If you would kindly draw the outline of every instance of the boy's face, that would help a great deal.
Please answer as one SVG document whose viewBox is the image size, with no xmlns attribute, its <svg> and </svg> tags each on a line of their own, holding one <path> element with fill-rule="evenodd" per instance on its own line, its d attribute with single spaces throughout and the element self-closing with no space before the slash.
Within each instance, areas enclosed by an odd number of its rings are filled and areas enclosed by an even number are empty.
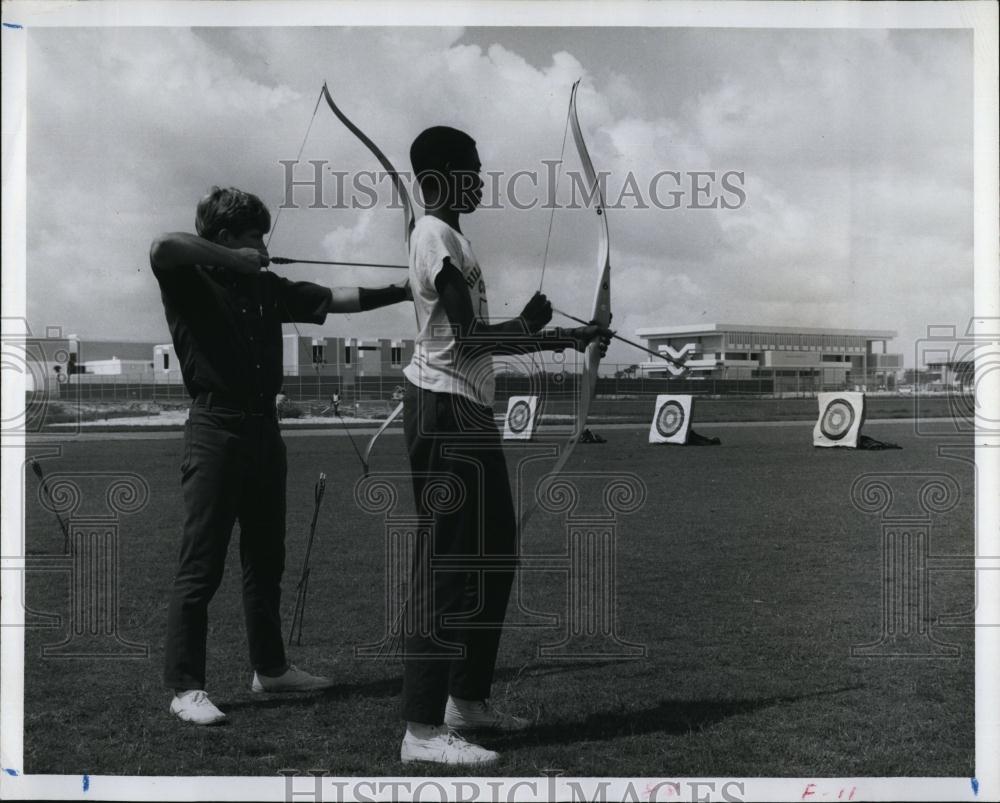
<svg viewBox="0 0 1000 803">
<path fill-rule="evenodd" d="M 238 232 L 234 232 L 225 228 L 220 232 L 218 240 L 219 244 L 231 249 L 250 248 L 255 249 L 263 255 L 267 256 L 267 250 L 264 240 L 264 233 L 255 227 Z"/>
<path fill-rule="evenodd" d="M 482 202 L 484 184 L 481 178 L 480 173 L 482 167 L 477 148 L 472 145 L 470 148 L 459 153 L 449 164 L 450 171 L 454 182 L 454 196 L 456 200 L 456 210 L 460 213 L 469 213 L 475 210 Z"/>
</svg>

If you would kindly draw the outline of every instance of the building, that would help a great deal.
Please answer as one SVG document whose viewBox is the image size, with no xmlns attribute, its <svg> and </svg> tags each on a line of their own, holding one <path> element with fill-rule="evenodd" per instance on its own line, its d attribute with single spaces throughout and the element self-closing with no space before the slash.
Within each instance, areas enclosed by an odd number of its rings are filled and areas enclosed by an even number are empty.
<svg viewBox="0 0 1000 803">
<path fill-rule="evenodd" d="M 73 345 L 72 352 L 72 368 L 69 374 L 80 375 L 82 381 L 103 381 L 92 377 L 128 376 L 130 381 L 141 382 L 153 381 L 153 352 L 154 344 L 146 342 L 128 341 L 81 341 L 76 335 L 70 335 L 70 341 Z"/>
<path fill-rule="evenodd" d="M 118 383 L 180 385 L 183 381 L 178 360 L 172 343 L 158 344 L 152 342 L 83 340 L 77 335 L 63 336 L 55 330 L 47 337 L 27 337 L 17 350 L 19 369 L 26 377 L 27 389 L 33 392 L 46 392 L 68 382 L 76 385 Z M 283 368 L 285 376 L 340 377 L 344 386 L 351 386 L 356 379 L 379 377 L 396 378 L 412 357 L 414 344 L 412 340 L 305 337 L 286 333 L 283 337 Z"/>
<path fill-rule="evenodd" d="M 385 376 L 399 374 L 412 357 L 414 346 L 413 340 L 373 339 L 310 337 L 290 333 L 283 335 L 283 368 L 285 376 L 309 376 L 342 377 L 345 385 L 351 385 L 356 378 Z M 178 383 L 182 381 L 179 364 L 172 343 L 151 346 L 156 383 Z"/>
<path fill-rule="evenodd" d="M 344 377 L 346 384 L 350 384 L 354 378 L 375 377 L 399 374 L 412 357 L 414 346 L 413 339 L 396 340 L 383 338 L 370 339 L 344 338 L 340 337 L 322 338 L 300 337 L 294 334 L 284 336 L 284 363 L 286 376 L 313 374 Z"/>
<path fill-rule="evenodd" d="M 854 386 L 872 390 L 894 386 L 897 372 L 903 370 L 902 355 L 887 352 L 888 342 L 898 334 L 891 330 L 805 328 L 721 323 L 642 328 L 636 331 L 638 337 L 646 340 L 650 349 L 685 361 L 687 379 L 745 380 L 760 379 L 774 380 L 774 391 L 837 389 Z M 638 365 L 639 376 L 680 376 L 682 370 L 666 362 L 651 359 Z"/>
<path fill-rule="evenodd" d="M 69 338 L 63 337 L 57 327 L 50 327 L 51 334 L 45 337 L 25 336 L 23 341 L 13 338 L 3 340 L 3 367 L 5 378 L 11 372 L 23 374 L 25 391 L 32 394 L 57 394 L 59 386 L 68 381 L 71 369 L 75 368 L 76 352 L 76 343 Z"/>
<path fill-rule="evenodd" d="M 955 360 L 953 361 L 927 362 L 927 367 L 928 372 L 927 383 L 930 389 L 938 389 L 961 390 L 965 392 L 971 392 L 975 386 L 975 360 Z"/>
<path fill-rule="evenodd" d="M 134 382 L 150 382 L 154 380 L 153 344 L 133 341 L 84 341 L 74 334 L 63 336 L 57 332 L 45 337 L 30 337 L 25 338 L 24 351 L 31 364 L 28 373 L 32 388 L 41 389 L 50 385 L 54 379 L 58 384 L 69 381 L 79 384 L 91 382 L 113 381 L 108 378 L 127 376 Z"/>
</svg>

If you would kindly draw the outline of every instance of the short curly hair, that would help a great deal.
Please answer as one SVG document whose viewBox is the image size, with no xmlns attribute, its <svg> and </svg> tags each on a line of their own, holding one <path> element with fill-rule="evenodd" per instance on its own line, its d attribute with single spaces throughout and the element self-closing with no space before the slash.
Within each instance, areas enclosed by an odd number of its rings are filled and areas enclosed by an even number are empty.
<svg viewBox="0 0 1000 803">
<path fill-rule="evenodd" d="M 214 242 L 221 231 L 225 229 L 235 233 L 241 233 L 250 229 L 259 229 L 263 234 L 270 230 L 271 216 L 263 202 L 256 196 L 233 187 L 225 188 L 214 186 L 208 194 L 202 198 L 197 207 L 196 218 L 196 231 L 202 237 Z"/>
<path fill-rule="evenodd" d="M 436 126 L 425 130 L 419 134 L 412 144 L 410 151 L 411 164 L 417 181 L 421 183 L 433 174 L 442 175 L 446 172 L 446 164 L 454 160 L 457 153 L 475 146 L 476 142 L 471 136 L 460 130 L 445 126 Z"/>
</svg>

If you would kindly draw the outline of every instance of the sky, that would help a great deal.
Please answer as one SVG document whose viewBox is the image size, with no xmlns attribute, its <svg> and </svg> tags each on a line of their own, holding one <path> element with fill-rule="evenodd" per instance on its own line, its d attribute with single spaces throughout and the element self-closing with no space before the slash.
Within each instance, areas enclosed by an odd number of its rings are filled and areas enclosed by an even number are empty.
<svg viewBox="0 0 1000 803">
<path fill-rule="evenodd" d="M 33 28 L 28 34 L 28 158 L 27 313 L 32 332 L 56 325 L 83 338 L 169 342 L 159 291 L 148 265 L 149 244 L 162 231 L 193 231 L 195 203 L 214 185 L 236 186 L 259 194 L 274 212 L 284 196 L 282 159 L 315 160 L 347 174 L 380 168 L 370 153 L 324 106 L 312 115 L 324 79 L 338 104 L 404 171 L 414 136 L 429 125 L 452 125 L 473 135 L 486 171 L 545 171 L 544 160 L 561 160 L 560 198 L 569 199 L 569 176 L 581 166 L 571 139 L 562 149 L 570 87 L 580 78 L 579 119 L 594 164 L 615 197 L 629 175 L 643 188 L 661 171 L 738 171 L 745 199 L 736 209 L 692 209 L 689 184 L 679 209 L 621 207 L 609 209 L 614 325 L 627 338 L 643 327 L 719 322 L 793 326 L 895 329 L 900 337 L 889 346 L 913 366 L 915 341 L 932 325 L 965 326 L 973 311 L 972 38 L 963 30 L 832 30 L 689 28 L 159 28 Z M 585 318 L 592 312 L 599 230 L 592 209 L 563 209 L 549 210 L 512 208 L 506 195 L 461 221 L 485 272 L 492 316 L 514 317 L 540 284 L 556 307 Z M 373 208 L 282 209 L 271 236 L 271 255 L 405 264 L 401 215 L 385 191 Z M 399 306 L 352 316 L 330 316 L 323 326 L 298 325 L 303 335 L 413 337 L 413 311 Z M 285 276 L 339 286 L 376 286 L 404 278 L 402 272 L 301 266 L 273 267 Z M 606 361 L 633 364 L 645 356 L 615 341 Z M 337 194 L 328 180 L 326 201 Z"/>
</svg>

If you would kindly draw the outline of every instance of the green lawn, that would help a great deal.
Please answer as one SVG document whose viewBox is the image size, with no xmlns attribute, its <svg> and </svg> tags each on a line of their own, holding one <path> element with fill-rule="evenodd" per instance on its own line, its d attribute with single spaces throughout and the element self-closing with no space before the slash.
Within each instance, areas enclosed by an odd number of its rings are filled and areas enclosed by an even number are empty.
<svg viewBox="0 0 1000 803">
<path fill-rule="evenodd" d="M 708 448 L 652 447 L 641 430 L 605 430 L 606 445 L 579 445 L 566 470 L 592 475 L 579 481 L 586 487 L 610 472 L 632 472 L 646 484 L 646 504 L 618 521 L 617 616 L 620 637 L 647 646 L 646 658 L 562 661 L 538 658 L 538 645 L 556 640 L 554 631 L 513 629 L 504 638 L 494 699 L 518 713 L 539 718 L 530 733 L 482 739 L 504 755 L 490 775 L 536 775 L 548 767 L 583 776 L 972 776 L 974 748 L 974 655 L 971 629 L 932 627 L 935 637 L 961 646 L 958 659 L 852 659 L 850 646 L 878 638 L 882 583 L 879 518 L 851 506 L 850 484 L 864 472 L 939 472 L 951 475 L 963 490 L 958 507 L 933 519 L 932 553 L 971 556 L 973 550 L 973 469 L 965 462 L 937 457 L 937 441 L 914 436 L 912 425 L 881 424 L 869 434 L 901 443 L 904 451 L 864 452 L 813 449 L 810 423 L 785 427 L 697 428 L 722 437 L 723 446 Z M 61 458 L 44 461 L 46 472 L 131 471 L 143 476 L 152 491 L 146 508 L 121 520 L 119 608 L 122 637 L 150 646 L 149 659 L 43 659 L 42 646 L 59 641 L 66 631 L 28 629 L 25 664 L 25 772 L 31 773 L 158 775 L 273 775 L 281 769 L 324 768 L 337 775 L 438 775 L 442 770 L 398 763 L 400 663 L 355 659 L 353 646 L 377 640 L 383 629 L 384 523 L 355 506 L 353 490 L 361 469 L 345 437 L 289 437 L 288 567 L 285 600 L 288 626 L 318 471 L 328 474 L 327 494 L 320 514 L 304 642 L 289 655 L 299 666 L 335 677 L 338 687 L 322 695 L 260 699 L 250 693 L 234 534 L 231 564 L 210 612 L 209 692 L 230 718 L 226 727 L 202 729 L 184 725 L 167 714 L 170 695 L 160 685 L 167 593 L 174 569 L 181 511 L 179 489 L 180 440 L 67 441 Z M 951 570 L 931 576 L 930 619 L 972 608 L 973 573 Z M 62 537 L 54 518 L 37 506 L 35 477 L 26 473 L 27 547 L 32 553 L 61 552 Z M 67 613 L 68 577 L 61 573 L 29 573 L 28 604 L 38 610 Z M 523 572 L 524 601 L 534 610 L 558 611 L 567 586 L 559 573 Z M 566 541 L 556 516 L 534 515 L 524 536 L 524 552 L 558 551 Z M 379 472 L 407 472 L 401 436 L 389 435 L 377 447 L 373 467 Z"/>
</svg>

